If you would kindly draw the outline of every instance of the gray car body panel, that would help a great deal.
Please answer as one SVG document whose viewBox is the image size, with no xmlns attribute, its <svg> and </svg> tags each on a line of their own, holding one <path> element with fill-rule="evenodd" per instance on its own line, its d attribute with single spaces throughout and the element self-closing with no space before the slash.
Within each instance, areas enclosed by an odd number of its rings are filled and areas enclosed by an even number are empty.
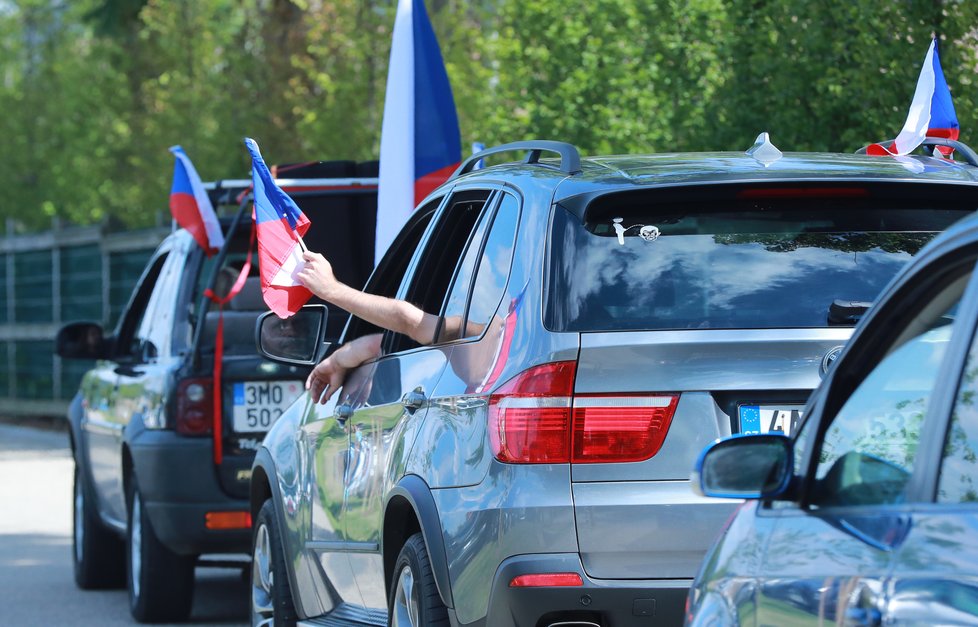
<svg viewBox="0 0 978 627">
<path fill-rule="evenodd" d="M 582 175 L 569 177 L 547 166 L 503 165 L 463 175 L 429 198 L 469 190 L 507 190 L 522 198 L 516 257 L 497 316 L 512 321 L 513 340 L 502 359 L 503 331 L 490 325 L 484 335 L 380 358 L 353 371 L 347 387 L 371 383 L 348 399 L 353 415 L 341 426 L 334 417 L 345 389 L 325 405 L 314 405 L 304 395 L 270 432 L 257 459 L 277 488 L 276 509 L 283 511 L 287 563 L 294 566 L 294 594 L 301 616 L 312 618 L 359 599 L 376 616 L 386 602 L 387 565 L 400 547 L 384 538 L 384 530 L 404 530 L 402 517 L 411 512 L 427 542 L 439 591 L 456 624 L 495 624 L 493 593 L 506 589 L 512 572 L 534 572 L 548 563 L 574 563 L 588 583 L 606 589 L 668 591 L 671 604 L 676 591 L 689 583 L 710 539 L 737 504 L 693 496 L 687 478 L 694 458 L 704 444 L 730 433 L 733 419 L 713 395 L 772 391 L 786 393 L 798 404 L 818 382 L 823 356 L 850 337 L 847 328 L 556 333 L 543 327 L 550 214 L 555 201 L 572 205 L 600 194 L 694 184 L 788 181 L 900 181 L 978 185 L 972 170 L 935 159 L 914 159 L 917 168 L 864 157 L 791 155 L 768 169 L 740 153 L 586 159 Z M 564 360 L 577 362 L 575 393 L 679 392 L 681 399 L 664 447 L 650 460 L 626 464 L 502 464 L 492 456 L 485 433 L 491 393 L 511 377 L 535 365 Z M 395 401 L 422 378 L 425 404 L 410 413 Z M 431 238 L 430 226 L 418 250 Z"/>
</svg>

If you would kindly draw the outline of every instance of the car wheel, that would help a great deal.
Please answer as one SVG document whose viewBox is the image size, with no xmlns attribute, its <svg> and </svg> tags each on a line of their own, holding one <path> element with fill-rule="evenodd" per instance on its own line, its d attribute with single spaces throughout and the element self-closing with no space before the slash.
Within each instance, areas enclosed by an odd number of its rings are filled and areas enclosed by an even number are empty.
<svg viewBox="0 0 978 627">
<path fill-rule="evenodd" d="M 73 505 L 73 544 L 72 548 L 75 583 L 81 589 L 121 588 L 125 582 L 125 567 L 124 544 L 120 538 L 102 525 L 97 512 L 95 503 L 85 482 L 81 470 L 76 463 L 74 472 Z"/>
<path fill-rule="evenodd" d="M 189 617 L 193 599 L 195 557 L 175 554 L 159 541 L 146 514 L 146 510 L 138 488 L 134 485 L 130 488 L 127 554 L 127 566 L 130 609 L 133 617 L 140 622 L 184 621 Z"/>
<path fill-rule="evenodd" d="M 408 627 L 448 625 L 449 621 L 446 608 L 437 589 L 423 537 L 421 533 L 416 533 L 407 540 L 396 561 L 389 600 L 388 623 L 391 627 Z"/>
<path fill-rule="evenodd" d="M 288 576 L 286 570 L 282 539 L 274 514 L 274 507 L 271 500 L 266 500 L 260 509 L 253 532 L 252 553 L 251 598 L 251 623 L 253 627 L 293 627 L 297 621 L 297 615 L 294 608 Z"/>
</svg>

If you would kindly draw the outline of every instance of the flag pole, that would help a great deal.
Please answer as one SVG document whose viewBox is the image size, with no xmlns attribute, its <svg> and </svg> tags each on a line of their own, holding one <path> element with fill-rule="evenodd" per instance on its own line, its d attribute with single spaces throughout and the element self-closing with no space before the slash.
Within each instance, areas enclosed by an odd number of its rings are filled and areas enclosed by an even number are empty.
<svg viewBox="0 0 978 627">
<path fill-rule="evenodd" d="M 308 249 L 303 240 L 301 236 L 296 229 L 292 231 L 296 238 L 302 252 L 308 252 Z"/>
</svg>

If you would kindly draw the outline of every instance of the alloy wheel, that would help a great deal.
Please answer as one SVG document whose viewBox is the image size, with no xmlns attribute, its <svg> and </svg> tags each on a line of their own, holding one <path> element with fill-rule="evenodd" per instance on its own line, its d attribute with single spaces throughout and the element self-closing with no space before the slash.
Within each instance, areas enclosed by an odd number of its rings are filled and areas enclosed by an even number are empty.
<svg viewBox="0 0 978 627">
<path fill-rule="evenodd" d="M 265 627 L 274 624 L 274 605 L 273 601 L 274 575 L 272 571 L 269 530 L 267 524 L 261 524 L 257 529 L 253 553 L 252 570 L 252 627 Z"/>
<path fill-rule="evenodd" d="M 84 539 L 85 533 L 84 510 L 85 505 L 81 482 L 81 477 L 77 477 L 77 469 L 74 485 L 74 549 L 76 562 L 81 563 L 84 557 Z"/>
<path fill-rule="evenodd" d="M 392 615 L 392 627 L 415 627 L 420 625 L 419 606 L 415 593 L 415 580 L 410 566 L 406 565 L 401 571 L 398 578 Z"/>
<path fill-rule="evenodd" d="M 130 537 L 130 555 L 131 591 L 134 599 L 139 598 L 140 594 L 142 530 L 141 521 L 141 501 L 138 491 L 133 496 L 132 510 L 130 524 L 131 528 Z"/>
</svg>

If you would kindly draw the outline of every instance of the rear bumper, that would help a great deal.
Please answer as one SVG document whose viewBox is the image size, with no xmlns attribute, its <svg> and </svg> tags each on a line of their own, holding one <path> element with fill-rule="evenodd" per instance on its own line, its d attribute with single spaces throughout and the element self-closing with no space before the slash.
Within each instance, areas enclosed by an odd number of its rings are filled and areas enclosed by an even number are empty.
<svg viewBox="0 0 978 627">
<path fill-rule="evenodd" d="M 575 554 L 540 554 L 513 557 L 503 562 L 497 571 L 493 584 L 486 624 L 501 627 L 544 627 L 556 623 L 581 621 L 607 627 L 647 626 L 651 624 L 682 624 L 686 600 L 692 580 L 686 579 L 654 580 L 598 580 L 589 578 L 585 573 L 579 556 Z M 573 572 L 580 575 L 584 585 L 578 587 L 511 588 L 509 583 L 519 574 Z"/>
<path fill-rule="evenodd" d="M 211 530 L 206 527 L 207 512 L 246 511 L 250 508 L 247 500 L 229 497 L 221 488 L 212 456 L 212 442 L 210 438 L 192 438 L 180 436 L 170 431 L 147 431 L 140 433 L 130 444 L 134 475 L 154 532 L 167 547 L 180 554 L 190 554 L 250 551 L 251 529 Z"/>
</svg>

